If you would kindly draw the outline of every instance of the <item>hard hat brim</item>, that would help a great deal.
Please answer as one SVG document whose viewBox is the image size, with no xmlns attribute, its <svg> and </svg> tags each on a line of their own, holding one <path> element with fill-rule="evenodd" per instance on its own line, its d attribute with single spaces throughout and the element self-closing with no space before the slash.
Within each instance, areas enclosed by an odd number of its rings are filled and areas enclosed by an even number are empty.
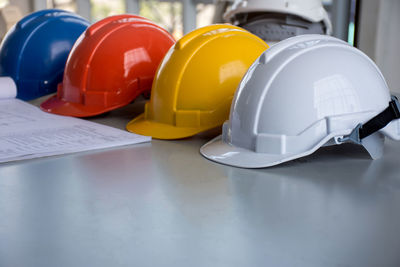
<svg viewBox="0 0 400 267">
<path fill-rule="evenodd" d="M 89 117 L 99 115 L 123 106 L 124 106 L 130 103 L 122 103 L 118 105 L 105 108 L 101 106 L 86 106 L 80 103 L 66 102 L 54 95 L 43 102 L 39 107 L 44 111 L 55 114 L 60 115 L 78 117 Z"/>
<path fill-rule="evenodd" d="M 223 164 L 236 167 L 245 168 L 264 168 L 274 166 L 279 164 L 285 162 L 304 156 L 306 154 L 310 154 L 313 152 L 309 151 L 301 155 L 293 153 L 289 154 L 275 154 L 257 153 L 254 151 L 238 147 L 233 146 L 226 143 L 222 140 L 222 135 L 219 135 L 201 147 L 200 152 L 203 156 L 212 161 Z"/>
<path fill-rule="evenodd" d="M 141 114 L 127 124 L 126 129 L 131 132 L 138 134 L 147 136 L 151 136 L 152 138 L 168 140 L 179 139 L 190 137 L 210 128 L 208 127 L 193 128 L 183 127 L 178 127 L 167 124 L 157 122 L 149 120 L 146 120 L 144 114 Z"/>
</svg>

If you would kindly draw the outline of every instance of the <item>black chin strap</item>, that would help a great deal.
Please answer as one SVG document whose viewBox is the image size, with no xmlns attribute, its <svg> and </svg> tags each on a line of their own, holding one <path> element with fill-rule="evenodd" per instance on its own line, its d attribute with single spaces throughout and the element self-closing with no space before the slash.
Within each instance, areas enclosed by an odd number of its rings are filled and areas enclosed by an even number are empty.
<svg viewBox="0 0 400 267">
<path fill-rule="evenodd" d="M 358 124 L 349 135 L 343 137 L 338 140 L 341 142 L 352 142 L 357 144 L 361 144 L 361 140 L 378 131 L 383 128 L 393 120 L 400 118 L 400 103 L 396 96 L 392 96 L 388 107 L 383 111 L 368 121 L 364 124 Z"/>
</svg>

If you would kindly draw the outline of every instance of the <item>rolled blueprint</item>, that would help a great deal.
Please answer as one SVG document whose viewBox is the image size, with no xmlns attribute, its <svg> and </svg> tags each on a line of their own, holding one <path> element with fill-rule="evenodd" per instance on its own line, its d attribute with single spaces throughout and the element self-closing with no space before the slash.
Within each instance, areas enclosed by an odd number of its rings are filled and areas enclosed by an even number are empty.
<svg viewBox="0 0 400 267">
<path fill-rule="evenodd" d="M 6 99 L 15 98 L 17 94 L 17 90 L 16 85 L 12 78 L 10 77 L 0 77 L 0 100 L 2 99 Z"/>
</svg>

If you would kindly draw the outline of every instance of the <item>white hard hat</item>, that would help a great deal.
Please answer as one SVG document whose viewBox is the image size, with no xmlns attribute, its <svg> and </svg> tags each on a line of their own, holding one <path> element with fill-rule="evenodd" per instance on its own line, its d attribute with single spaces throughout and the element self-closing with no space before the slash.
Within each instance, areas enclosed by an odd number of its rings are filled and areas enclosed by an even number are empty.
<svg viewBox="0 0 400 267">
<path fill-rule="evenodd" d="M 322 0 L 235 0 L 234 4 L 227 11 L 224 15 L 224 19 L 228 22 L 233 22 L 236 15 L 241 14 L 245 14 L 259 12 L 279 13 L 295 15 L 312 22 L 322 22 L 325 26 L 326 34 L 330 35 L 332 31 L 332 25 L 328 15 L 322 4 Z"/>
<path fill-rule="evenodd" d="M 351 142 L 363 145 L 374 159 L 382 155 L 384 136 L 400 141 L 400 110 L 398 99 L 392 98 L 383 76 L 375 64 L 361 51 L 336 38 L 322 35 L 301 35 L 281 41 L 264 52 L 252 65 L 243 78 L 236 92 L 232 103 L 229 120 L 223 124 L 223 134 L 201 147 L 201 154 L 207 158 L 217 162 L 238 167 L 257 168 L 272 166 L 311 154 L 323 145 L 331 145 Z"/>
</svg>

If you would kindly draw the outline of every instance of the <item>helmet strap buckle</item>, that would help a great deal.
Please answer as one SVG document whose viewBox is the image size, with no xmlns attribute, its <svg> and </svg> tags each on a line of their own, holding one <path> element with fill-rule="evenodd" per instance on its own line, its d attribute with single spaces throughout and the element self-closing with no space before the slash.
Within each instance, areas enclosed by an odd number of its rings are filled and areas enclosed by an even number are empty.
<svg viewBox="0 0 400 267">
<path fill-rule="evenodd" d="M 354 128 L 350 134 L 342 137 L 339 137 L 337 140 L 339 144 L 349 142 L 357 144 L 361 144 L 360 131 L 362 124 L 360 123 Z"/>
<path fill-rule="evenodd" d="M 387 108 L 368 121 L 364 124 L 359 124 L 354 128 L 350 134 L 337 139 L 339 143 L 349 142 L 361 145 L 363 139 L 382 129 L 392 121 L 400 118 L 400 105 L 399 101 L 396 96 L 391 96 L 391 100 Z"/>
</svg>

